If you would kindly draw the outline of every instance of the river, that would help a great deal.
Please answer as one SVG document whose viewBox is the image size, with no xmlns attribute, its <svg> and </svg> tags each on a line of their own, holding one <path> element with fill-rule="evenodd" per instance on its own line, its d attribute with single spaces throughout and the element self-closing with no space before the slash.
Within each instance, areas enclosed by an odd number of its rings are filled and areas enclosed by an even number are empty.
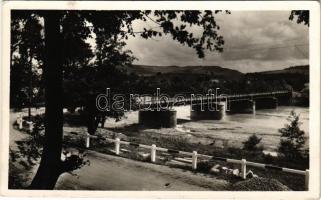
<svg viewBox="0 0 321 200">
<path fill-rule="evenodd" d="M 187 137 L 191 137 L 191 141 L 207 144 L 215 143 L 215 145 L 222 145 L 223 141 L 228 141 L 228 146 L 241 147 L 243 141 L 247 140 L 248 137 L 254 133 L 263 139 L 261 142 L 265 150 L 273 152 L 277 149 L 280 139 L 281 134 L 277 131 L 288 123 L 287 119 L 293 109 L 299 115 L 301 124 L 300 127 L 305 133 L 306 141 L 305 148 L 308 148 L 309 130 L 309 108 L 305 107 L 284 106 L 280 106 L 276 109 L 267 109 L 257 110 L 255 114 L 226 114 L 222 120 L 212 120 L 190 121 L 190 106 L 182 106 L 173 108 L 177 111 L 177 116 L 178 124 L 176 130 L 180 132 L 185 133 Z M 117 122 L 109 119 L 106 123 L 107 127 L 123 126 L 135 123 L 138 123 L 138 112 L 131 112 L 126 114 L 127 118 Z M 155 130 L 155 132 L 166 133 L 166 129 L 161 130 Z"/>
</svg>

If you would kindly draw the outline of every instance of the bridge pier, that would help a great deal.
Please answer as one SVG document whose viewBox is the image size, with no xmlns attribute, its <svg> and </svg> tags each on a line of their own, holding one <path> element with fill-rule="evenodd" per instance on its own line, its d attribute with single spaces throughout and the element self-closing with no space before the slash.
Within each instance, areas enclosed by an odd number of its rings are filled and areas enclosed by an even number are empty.
<svg viewBox="0 0 321 200">
<path fill-rule="evenodd" d="M 191 107 L 190 116 L 191 120 L 219 120 L 223 118 L 225 114 L 225 105 L 223 104 L 213 104 L 210 108 L 208 104 L 202 104 L 202 107 L 201 104 L 197 104 L 195 105 L 191 105 Z M 209 109 L 212 108 L 214 109 Z"/>
<path fill-rule="evenodd" d="M 176 111 L 174 110 L 159 110 L 161 111 L 153 110 L 140 110 L 139 113 L 138 120 L 140 125 L 141 125 L 152 128 L 172 128 L 176 127 L 177 121 L 176 115 Z"/>
<path fill-rule="evenodd" d="M 285 96 L 281 96 L 277 97 L 278 103 L 278 105 L 291 105 L 292 101 L 292 96 L 291 95 L 287 95 Z"/>
<path fill-rule="evenodd" d="M 227 111 L 229 113 L 251 113 L 255 112 L 256 107 L 256 103 L 253 101 L 248 99 L 244 99 L 242 100 L 232 100 L 228 102 Z"/>
<path fill-rule="evenodd" d="M 255 99 L 256 105 L 256 109 L 273 109 L 277 108 L 278 104 L 278 99 L 274 97 L 271 97 L 267 98 L 259 98 Z"/>
<path fill-rule="evenodd" d="M 219 100 L 214 103 L 209 108 L 208 103 L 201 104 L 204 102 L 204 98 L 199 100 L 192 101 L 196 104 L 191 105 L 191 111 L 190 115 L 192 120 L 218 120 L 222 119 L 226 112 L 229 113 L 251 113 L 255 114 L 256 109 L 270 109 L 277 108 L 279 102 L 288 102 L 292 96 L 292 92 L 286 91 L 277 91 L 273 92 L 266 92 L 246 94 L 240 94 L 228 95 L 223 98 L 217 98 L 214 100 Z M 155 110 L 143 110 L 139 111 L 139 124 L 149 127 L 161 128 L 159 127 L 171 128 L 175 127 L 177 123 L 176 114 L 175 110 L 168 109 L 159 111 Z M 169 103 L 174 102 L 174 100 L 170 99 L 167 101 L 156 101 L 152 98 L 150 103 L 148 105 L 153 108 L 158 107 L 156 108 L 162 107 L 160 108 L 168 107 Z M 181 101 L 181 103 L 192 103 L 190 98 Z M 227 100 L 226 105 L 223 104 L 222 99 Z M 144 106 L 146 103 L 144 101 Z"/>
<path fill-rule="evenodd" d="M 252 101 L 252 113 L 255 114 L 256 114 L 256 102 L 254 101 Z"/>
</svg>

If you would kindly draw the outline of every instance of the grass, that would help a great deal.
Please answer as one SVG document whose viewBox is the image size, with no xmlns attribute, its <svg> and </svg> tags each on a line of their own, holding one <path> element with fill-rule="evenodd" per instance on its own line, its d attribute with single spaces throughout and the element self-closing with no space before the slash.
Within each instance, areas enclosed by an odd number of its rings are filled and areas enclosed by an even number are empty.
<svg viewBox="0 0 321 200">
<path fill-rule="evenodd" d="M 168 136 L 151 133 L 145 133 L 138 136 L 130 137 L 128 137 L 129 141 L 132 142 L 148 145 L 154 144 L 157 146 L 170 149 L 175 149 L 185 151 L 191 151 L 195 150 L 196 146 L 197 145 L 189 143 L 187 139 L 179 136 Z"/>
<path fill-rule="evenodd" d="M 196 150 L 200 154 L 230 158 L 235 159 L 247 159 L 248 161 L 257 162 L 276 165 L 278 166 L 291 168 L 304 170 L 309 168 L 309 164 L 308 159 L 294 160 L 290 161 L 284 158 L 280 157 L 273 157 L 268 155 L 264 155 L 261 151 L 248 151 L 238 148 L 230 147 L 226 148 L 222 148 L 216 147 L 210 145 L 191 143 L 187 138 L 180 136 L 171 136 L 152 133 L 145 133 L 145 132 L 138 135 L 128 137 L 128 140 L 132 142 L 149 145 L 154 144 L 161 147 L 166 148 L 179 150 L 184 151 L 191 152 Z"/>
</svg>

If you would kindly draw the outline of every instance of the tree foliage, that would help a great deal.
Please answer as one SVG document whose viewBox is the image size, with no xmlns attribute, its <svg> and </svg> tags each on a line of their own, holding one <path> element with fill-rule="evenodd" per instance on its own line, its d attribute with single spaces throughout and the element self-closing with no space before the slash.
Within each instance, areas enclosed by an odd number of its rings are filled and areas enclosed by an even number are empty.
<svg viewBox="0 0 321 200">
<path fill-rule="evenodd" d="M 262 150 L 262 147 L 260 147 L 257 145 L 261 142 L 262 138 L 260 138 L 255 134 L 254 134 L 250 136 L 247 141 L 243 142 L 243 149 L 249 151 L 253 151 Z"/>
<path fill-rule="evenodd" d="M 287 120 L 289 121 L 289 124 L 286 124 L 284 128 L 279 129 L 280 134 L 281 132 L 281 137 L 280 144 L 278 149 L 279 153 L 289 159 L 294 159 L 303 157 L 302 156 L 302 149 L 305 143 L 305 138 L 304 136 L 305 132 L 300 129 L 299 115 L 298 115 L 293 111 L 291 111 L 290 115 Z"/>
<path fill-rule="evenodd" d="M 223 11 L 189 11 L 175 10 L 171 11 L 157 10 L 154 11 L 147 10 L 143 11 L 60 11 L 62 47 L 64 58 L 63 76 L 64 84 L 65 107 L 74 104 L 73 106 L 79 106 L 80 102 L 84 103 L 86 95 L 78 91 L 82 89 L 89 88 L 97 91 L 96 85 L 93 80 L 100 83 L 99 85 L 104 87 L 116 81 L 117 85 L 124 83 L 132 78 L 127 79 L 123 76 L 126 79 L 113 80 L 103 77 L 107 71 L 113 71 L 119 73 L 126 73 L 126 66 L 130 66 L 134 59 L 130 50 L 125 50 L 126 40 L 130 37 L 142 37 L 146 39 L 166 35 L 170 35 L 173 40 L 195 49 L 200 58 L 204 57 L 206 51 L 222 51 L 224 42 L 223 37 L 219 33 L 220 26 L 215 22 L 215 15 Z M 38 99 L 34 99 L 34 103 L 38 103 L 43 100 L 43 85 L 41 81 L 41 76 L 43 64 L 43 53 L 44 39 L 43 16 L 46 11 L 23 11 L 15 10 L 12 15 L 12 37 L 11 48 L 13 61 L 12 66 L 12 85 L 11 100 L 20 102 L 12 102 L 13 106 L 18 104 L 22 105 L 28 98 L 28 90 L 30 75 L 28 72 L 28 63 L 30 59 L 29 50 L 31 49 L 33 53 L 33 81 L 32 86 L 39 92 Z M 134 30 L 133 22 L 140 21 L 140 23 L 146 23 L 146 27 L 139 30 Z M 147 21 L 156 25 L 151 28 L 147 25 Z M 131 84 L 131 89 L 138 88 L 141 86 Z M 200 34 L 194 33 L 196 28 Z M 115 68 L 109 70 L 103 68 Z"/>
<path fill-rule="evenodd" d="M 289 18 L 290 20 L 294 20 L 296 17 L 296 22 L 299 24 L 303 23 L 305 25 L 309 26 L 309 10 L 292 10 L 290 15 Z"/>
<path fill-rule="evenodd" d="M 18 21 L 13 23 L 12 28 L 19 27 L 24 20 L 33 16 L 38 21 L 39 29 L 31 28 L 29 35 L 36 33 L 45 36 L 40 39 L 45 40 L 44 51 L 44 56 L 38 56 L 38 63 L 44 63 L 44 79 L 43 83 L 46 95 L 46 108 L 44 144 L 40 165 L 31 185 L 31 189 L 53 189 L 58 177 L 66 170 L 59 170 L 65 168 L 74 169 L 65 161 L 61 161 L 62 133 L 63 118 L 62 111 L 62 97 L 69 94 L 63 93 L 63 84 L 64 80 L 69 81 L 70 88 L 69 92 L 79 84 L 87 87 L 82 87 L 90 96 L 90 91 L 96 91 L 103 87 L 114 84 L 120 85 L 125 91 L 129 91 L 128 78 L 133 76 L 122 75 L 120 67 L 130 64 L 133 58 L 128 51 L 121 51 L 130 36 L 134 37 L 139 36 L 147 39 L 164 34 L 171 35 L 173 40 L 194 49 L 200 58 L 205 57 L 205 50 L 214 51 L 221 51 L 224 43 L 223 37 L 218 34 L 219 27 L 215 21 L 214 15 L 221 11 L 94 11 L 34 11 L 14 10 L 11 16 Z M 157 29 L 147 28 L 137 31 L 133 29 L 133 22 L 138 20 L 142 22 L 150 20 L 157 24 Z M 19 56 L 29 56 L 29 63 L 32 63 L 33 57 L 39 54 L 34 54 L 35 47 L 19 53 Z M 13 37 L 13 44 L 19 44 L 17 48 L 12 46 L 12 52 L 20 47 L 20 42 L 29 41 L 18 34 Z M 95 43 L 98 48 L 94 52 L 87 40 L 96 35 Z M 193 27 L 201 28 L 200 35 L 193 35 Z M 32 40 L 31 44 L 36 46 L 43 43 Z M 28 66 L 24 60 L 22 68 Z M 72 94 L 68 99 L 72 103 Z M 75 159 L 76 166 L 79 161 Z M 87 72 L 80 75 L 79 72 Z M 79 80 L 83 80 L 82 84 Z"/>
<path fill-rule="evenodd" d="M 42 27 L 40 19 L 34 14 L 29 15 L 13 15 L 11 22 L 11 69 L 10 78 L 11 82 L 10 87 L 10 100 L 11 106 L 16 107 L 21 107 L 30 106 L 30 101 L 34 100 L 37 101 L 37 99 L 41 98 L 42 92 L 40 86 L 41 78 L 38 70 L 42 68 L 43 52 L 44 43 L 43 36 Z"/>
</svg>

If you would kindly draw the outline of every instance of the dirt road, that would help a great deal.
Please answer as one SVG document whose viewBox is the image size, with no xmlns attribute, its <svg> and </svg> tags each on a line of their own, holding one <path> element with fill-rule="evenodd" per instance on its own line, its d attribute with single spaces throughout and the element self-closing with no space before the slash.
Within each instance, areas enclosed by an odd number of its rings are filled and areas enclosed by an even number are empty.
<svg viewBox="0 0 321 200">
<path fill-rule="evenodd" d="M 166 190 L 193 191 L 210 190 L 227 190 L 228 182 L 205 176 L 201 174 L 193 174 L 193 172 L 187 171 L 180 169 L 148 163 L 136 161 L 124 158 L 99 153 L 91 151 L 89 151 L 87 157 L 91 162 L 90 166 L 86 166 L 74 172 L 78 175 L 78 177 L 68 174 L 64 174 L 60 177 L 55 189 L 88 190 L 155 190 L 159 191 Z"/>
</svg>

